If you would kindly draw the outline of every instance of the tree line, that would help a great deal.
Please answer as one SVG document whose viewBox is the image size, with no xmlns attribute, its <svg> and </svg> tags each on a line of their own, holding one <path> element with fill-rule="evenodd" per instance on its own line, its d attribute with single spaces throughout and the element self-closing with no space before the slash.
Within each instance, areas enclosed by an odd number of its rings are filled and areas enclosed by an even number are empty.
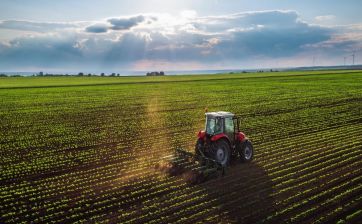
<svg viewBox="0 0 362 224">
<path fill-rule="evenodd" d="M 41 72 L 37 73 L 30 76 L 38 76 L 42 77 L 47 76 L 53 76 L 51 77 L 58 76 L 86 76 L 90 77 L 93 76 L 97 76 L 106 77 L 104 76 L 111 77 L 118 77 L 122 76 L 118 73 L 113 73 L 109 74 L 101 73 L 99 75 L 92 73 L 86 73 L 80 72 L 77 74 L 60 74 L 48 73 Z M 154 72 L 148 72 L 147 71 L 146 76 L 163 76 L 166 74 L 162 71 L 158 72 L 156 71 Z M 4 74 L 0 74 L 0 77 L 22 77 L 23 75 L 16 74 L 12 75 Z"/>
</svg>

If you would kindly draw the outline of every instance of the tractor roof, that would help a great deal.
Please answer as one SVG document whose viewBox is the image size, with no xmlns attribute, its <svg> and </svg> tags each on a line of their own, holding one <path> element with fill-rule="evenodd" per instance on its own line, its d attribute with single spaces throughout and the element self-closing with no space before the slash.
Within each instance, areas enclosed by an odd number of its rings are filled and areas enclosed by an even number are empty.
<svg viewBox="0 0 362 224">
<path fill-rule="evenodd" d="M 204 114 L 208 117 L 234 117 L 234 114 L 230 112 L 220 111 L 216 112 L 208 112 Z"/>
</svg>

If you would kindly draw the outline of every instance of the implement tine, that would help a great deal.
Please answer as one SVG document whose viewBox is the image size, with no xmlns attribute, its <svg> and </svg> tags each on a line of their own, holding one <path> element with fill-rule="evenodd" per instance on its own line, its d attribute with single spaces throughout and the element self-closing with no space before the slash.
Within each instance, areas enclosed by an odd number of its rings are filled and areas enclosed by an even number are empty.
<svg viewBox="0 0 362 224">
<path fill-rule="evenodd" d="M 211 177 L 215 176 L 224 176 L 225 172 L 225 168 L 217 161 L 212 158 L 207 157 L 202 150 L 195 154 L 181 148 L 175 148 L 175 151 L 173 155 L 167 155 L 162 158 L 168 160 L 169 165 L 164 168 L 164 171 L 168 173 L 172 176 L 180 175 L 183 174 L 184 176 L 189 178 L 192 182 L 196 183 L 200 183 Z"/>
<path fill-rule="evenodd" d="M 185 150 L 181 148 L 176 148 L 175 150 L 176 154 L 186 157 L 191 158 L 195 157 L 194 156 L 194 154 Z"/>
</svg>

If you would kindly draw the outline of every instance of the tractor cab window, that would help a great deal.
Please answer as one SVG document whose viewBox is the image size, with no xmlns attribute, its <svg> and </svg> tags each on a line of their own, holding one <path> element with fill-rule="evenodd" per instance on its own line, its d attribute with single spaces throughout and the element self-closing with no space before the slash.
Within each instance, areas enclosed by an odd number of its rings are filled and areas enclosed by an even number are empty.
<svg viewBox="0 0 362 224">
<path fill-rule="evenodd" d="M 225 132 L 227 133 L 234 134 L 234 122 L 232 118 L 231 117 L 227 117 L 226 119 L 225 117 Z"/>
<path fill-rule="evenodd" d="M 208 118 L 206 124 L 206 133 L 212 135 L 213 135 L 217 134 L 222 133 L 222 119 L 218 118 Z"/>
</svg>

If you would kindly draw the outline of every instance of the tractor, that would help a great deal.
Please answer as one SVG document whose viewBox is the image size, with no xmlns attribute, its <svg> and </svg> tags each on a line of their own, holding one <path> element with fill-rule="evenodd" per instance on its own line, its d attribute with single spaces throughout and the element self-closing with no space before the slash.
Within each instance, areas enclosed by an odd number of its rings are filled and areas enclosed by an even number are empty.
<svg viewBox="0 0 362 224">
<path fill-rule="evenodd" d="M 205 130 L 199 131 L 195 149 L 195 155 L 200 156 L 205 156 L 214 160 L 222 166 L 225 167 L 229 165 L 231 158 L 235 158 L 240 157 L 241 161 L 248 162 L 252 160 L 254 151 L 251 141 L 246 137 L 244 133 L 240 131 L 240 118 L 229 112 L 220 111 L 218 112 L 205 112 L 206 118 Z"/>
<path fill-rule="evenodd" d="M 157 166 L 157 167 L 167 171 L 170 175 L 177 175 L 185 173 L 188 173 L 188 182 L 193 184 L 202 182 L 211 176 L 219 174 L 225 175 L 225 168 L 229 166 L 231 159 L 239 157 L 242 162 L 250 162 L 253 158 L 254 150 L 251 142 L 240 129 L 240 118 L 229 112 L 220 111 L 218 112 L 206 112 L 205 130 L 199 131 L 197 137 L 194 153 L 180 148 L 176 148 L 174 155 L 169 155 L 162 158 L 167 158 L 168 162 L 166 166 Z"/>
</svg>

